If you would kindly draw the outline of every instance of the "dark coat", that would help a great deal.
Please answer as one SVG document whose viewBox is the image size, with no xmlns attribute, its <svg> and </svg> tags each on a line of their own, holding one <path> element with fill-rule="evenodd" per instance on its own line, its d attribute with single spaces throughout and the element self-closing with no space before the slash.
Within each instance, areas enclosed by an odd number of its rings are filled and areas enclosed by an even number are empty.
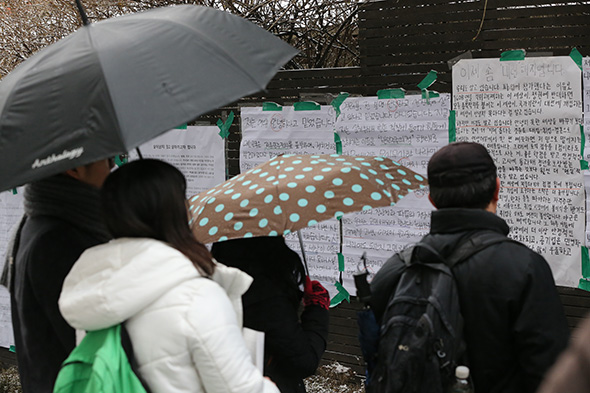
<svg viewBox="0 0 590 393">
<path fill-rule="evenodd" d="M 567 323 L 550 268 L 543 257 L 523 245 L 510 242 L 502 242 L 487 248 L 453 268 L 458 287 L 461 310 L 465 322 L 464 332 L 467 348 L 468 360 L 476 391 L 480 393 L 535 393 L 544 375 L 567 344 L 569 335 Z M 507 236 L 509 229 L 505 221 L 494 214 L 478 209 L 442 209 L 432 213 L 430 233 L 425 239 L 444 256 L 449 256 L 457 244 L 466 236 L 482 230 L 494 230 Z M 396 256 L 390 258 L 373 279 L 371 286 L 373 292 L 372 305 L 379 320 L 382 315 L 388 299 L 404 266 Z"/>
<path fill-rule="evenodd" d="M 61 315 L 58 306 L 58 301 L 64 280 L 74 263 L 85 249 L 104 242 L 95 235 L 58 219 L 47 216 L 28 217 L 23 227 L 16 256 L 14 276 L 14 292 L 11 297 L 12 319 L 17 359 L 24 393 L 49 393 L 53 391 L 53 385 L 62 363 L 75 346 L 75 330 L 68 325 Z"/>
<path fill-rule="evenodd" d="M 251 286 L 243 296 L 244 326 L 265 333 L 265 355 L 264 374 L 274 382 L 282 393 L 302 393 L 306 391 L 302 379 L 314 373 L 326 348 L 329 320 L 329 311 L 316 305 L 307 306 L 299 316 L 302 294 L 295 282 L 294 269 L 304 272 L 298 254 L 289 249 L 282 237 L 256 237 L 247 239 L 238 239 L 213 244 L 212 254 L 220 262 L 240 269 L 252 276 L 254 280 Z"/>
<path fill-rule="evenodd" d="M 306 306 L 298 318 L 298 307 L 287 297 L 282 294 L 276 284 L 258 277 L 254 281 L 259 280 L 260 286 L 266 294 L 265 298 L 256 300 L 257 285 L 252 287 L 243 297 L 244 311 L 244 326 L 256 330 L 265 332 L 265 365 L 264 374 L 276 383 L 281 393 L 298 393 L 305 392 L 303 379 L 313 374 L 317 368 L 326 347 L 329 318 L 328 311 L 316 305 Z"/>
</svg>

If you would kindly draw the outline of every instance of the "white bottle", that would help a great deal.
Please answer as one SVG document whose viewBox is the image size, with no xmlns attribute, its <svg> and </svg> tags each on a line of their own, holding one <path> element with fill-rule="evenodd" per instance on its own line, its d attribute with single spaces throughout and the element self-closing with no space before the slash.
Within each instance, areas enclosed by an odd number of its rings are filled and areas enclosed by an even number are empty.
<svg viewBox="0 0 590 393">
<path fill-rule="evenodd" d="M 449 391 L 449 393 L 474 393 L 473 387 L 469 380 L 469 368 L 465 366 L 457 366 L 455 373 L 456 378 Z"/>
</svg>

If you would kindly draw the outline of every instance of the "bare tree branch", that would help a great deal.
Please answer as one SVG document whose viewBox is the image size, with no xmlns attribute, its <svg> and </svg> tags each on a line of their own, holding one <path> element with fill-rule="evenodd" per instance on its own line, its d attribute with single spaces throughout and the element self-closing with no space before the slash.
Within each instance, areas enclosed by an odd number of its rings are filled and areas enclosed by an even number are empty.
<svg viewBox="0 0 590 393">
<path fill-rule="evenodd" d="M 358 0 L 82 0 L 90 23 L 128 13 L 141 11 L 157 7 L 182 4 L 196 4 L 217 8 L 244 17 L 281 38 L 301 51 L 285 68 L 312 68 L 354 66 L 358 65 L 357 33 L 358 29 L 357 16 Z M 0 0 L 0 77 L 4 76 L 21 62 L 40 49 L 55 42 L 71 33 L 80 27 L 82 22 L 74 0 Z"/>
</svg>

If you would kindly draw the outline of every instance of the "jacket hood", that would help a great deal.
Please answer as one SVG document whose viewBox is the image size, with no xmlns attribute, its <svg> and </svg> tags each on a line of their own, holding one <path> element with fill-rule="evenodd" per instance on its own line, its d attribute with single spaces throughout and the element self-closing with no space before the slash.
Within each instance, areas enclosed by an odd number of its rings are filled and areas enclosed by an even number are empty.
<svg viewBox="0 0 590 393">
<path fill-rule="evenodd" d="M 185 281 L 202 277 L 189 259 L 180 252 L 165 243 L 151 239 L 121 238 L 86 250 L 74 265 L 64 282 L 59 302 L 60 311 L 67 322 L 76 329 L 89 330 L 98 330 L 121 323 L 139 312 L 173 288 Z M 237 270 L 217 264 L 212 279 L 217 282 L 229 293 L 243 294 L 251 283 L 252 279 L 247 275 Z"/>
</svg>

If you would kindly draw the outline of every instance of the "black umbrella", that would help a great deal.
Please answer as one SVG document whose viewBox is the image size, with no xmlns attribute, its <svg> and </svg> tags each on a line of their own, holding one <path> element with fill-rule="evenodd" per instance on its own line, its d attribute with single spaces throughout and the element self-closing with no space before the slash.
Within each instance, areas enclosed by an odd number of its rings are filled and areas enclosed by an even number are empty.
<svg viewBox="0 0 590 393">
<path fill-rule="evenodd" d="M 282 65 L 296 54 L 296 50 L 281 40 L 243 18 L 208 7 L 185 5 L 165 7 L 85 25 L 74 33 L 33 55 L 0 81 L 0 191 L 104 158 L 129 151 L 159 134 L 249 94 L 262 90 Z"/>
</svg>

